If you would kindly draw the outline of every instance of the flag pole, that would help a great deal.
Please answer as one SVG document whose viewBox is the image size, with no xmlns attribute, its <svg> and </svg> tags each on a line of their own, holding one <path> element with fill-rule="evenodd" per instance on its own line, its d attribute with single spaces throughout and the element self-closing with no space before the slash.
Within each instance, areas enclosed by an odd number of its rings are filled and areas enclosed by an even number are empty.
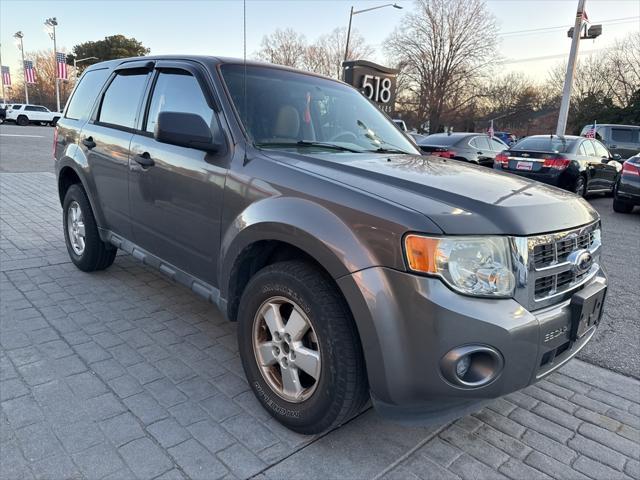
<svg viewBox="0 0 640 480">
<path fill-rule="evenodd" d="M 0 80 L 2 84 L 2 100 L 5 105 L 7 102 L 7 100 L 5 96 L 5 89 L 4 76 L 4 72 L 2 72 L 1 78 Z M 1 47 L 1 43 L 0 45 L 0 70 L 2 70 L 2 66 Z"/>
<path fill-rule="evenodd" d="M 24 54 L 23 41 L 23 37 L 21 34 L 19 37 L 22 62 L 23 77 L 24 83 L 25 99 L 25 103 L 29 105 L 28 84 L 26 76 Z"/>
</svg>

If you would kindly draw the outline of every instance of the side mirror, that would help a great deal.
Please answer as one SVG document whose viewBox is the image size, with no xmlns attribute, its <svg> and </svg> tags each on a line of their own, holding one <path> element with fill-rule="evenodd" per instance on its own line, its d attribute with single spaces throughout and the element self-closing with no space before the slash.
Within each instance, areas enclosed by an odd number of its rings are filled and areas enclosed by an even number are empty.
<svg viewBox="0 0 640 480">
<path fill-rule="evenodd" d="M 210 127 L 206 123 L 202 117 L 196 114 L 181 112 L 172 112 L 167 111 L 159 113 L 154 133 L 154 138 L 159 142 L 181 146 L 212 152 L 216 152 L 220 149 L 220 145 L 214 142 Z"/>
</svg>

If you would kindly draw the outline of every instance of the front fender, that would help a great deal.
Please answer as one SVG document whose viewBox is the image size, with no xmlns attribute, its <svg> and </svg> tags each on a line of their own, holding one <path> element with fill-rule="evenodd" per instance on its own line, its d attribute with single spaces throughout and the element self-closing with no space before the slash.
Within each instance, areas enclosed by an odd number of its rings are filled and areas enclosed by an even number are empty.
<svg viewBox="0 0 640 480">
<path fill-rule="evenodd" d="M 288 197 L 272 197 L 254 203 L 237 216 L 224 233 L 221 243 L 221 257 L 219 275 L 222 296 L 226 297 L 229 281 L 234 264 L 242 251 L 255 242 L 269 240 L 281 241 L 293 245 L 317 260 L 329 273 L 335 279 L 366 267 L 377 265 L 377 260 L 374 255 L 347 224 L 332 212 L 311 201 L 300 198 Z"/>
</svg>

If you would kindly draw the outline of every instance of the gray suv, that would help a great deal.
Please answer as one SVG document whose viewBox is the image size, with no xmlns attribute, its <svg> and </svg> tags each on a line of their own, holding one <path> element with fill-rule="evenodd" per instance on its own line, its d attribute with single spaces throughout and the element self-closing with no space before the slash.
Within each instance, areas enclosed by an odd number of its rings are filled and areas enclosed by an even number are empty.
<svg viewBox="0 0 640 480">
<path fill-rule="evenodd" d="M 54 134 L 56 168 L 65 237 L 70 258 L 84 272 L 109 268 L 119 248 L 217 305 L 237 325 L 239 351 L 248 382 L 264 408 L 287 427 L 307 434 L 334 428 L 360 411 L 370 398 L 380 414 L 401 421 L 441 422 L 479 408 L 485 401 L 522 388 L 548 375 L 575 355 L 592 337 L 600 320 L 607 282 L 600 265 L 601 234 L 599 216 L 584 200 L 570 193 L 526 179 L 443 158 L 423 156 L 386 116 L 356 90 L 338 81 L 282 67 L 207 56 L 131 58 L 91 65 L 81 77 Z"/>
<path fill-rule="evenodd" d="M 607 146 L 611 153 L 620 155 L 620 158 L 625 159 L 635 155 L 640 149 L 640 126 L 612 124 L 597 124 L 595 137 Z M 585 136 L 589 131 L 593 129 L 593 125 L 585 125 L 581 132 L 581 136 Z"/>
</svg>

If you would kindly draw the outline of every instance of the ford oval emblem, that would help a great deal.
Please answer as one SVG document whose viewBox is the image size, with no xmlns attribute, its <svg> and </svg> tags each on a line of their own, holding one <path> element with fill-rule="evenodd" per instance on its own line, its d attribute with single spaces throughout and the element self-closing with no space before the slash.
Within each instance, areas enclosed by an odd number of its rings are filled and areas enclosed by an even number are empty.
<svg viewBox="0 0 640 480">
<path fill-rule="evenodd" d="M 569 255 L 568 260 L 572 265 L 572 270 L 577 277 L 586 273 L 590 270 L 593 263 L 593 257 L 591 253 L 587 250 L 578 250 Z"/>
</svg>

